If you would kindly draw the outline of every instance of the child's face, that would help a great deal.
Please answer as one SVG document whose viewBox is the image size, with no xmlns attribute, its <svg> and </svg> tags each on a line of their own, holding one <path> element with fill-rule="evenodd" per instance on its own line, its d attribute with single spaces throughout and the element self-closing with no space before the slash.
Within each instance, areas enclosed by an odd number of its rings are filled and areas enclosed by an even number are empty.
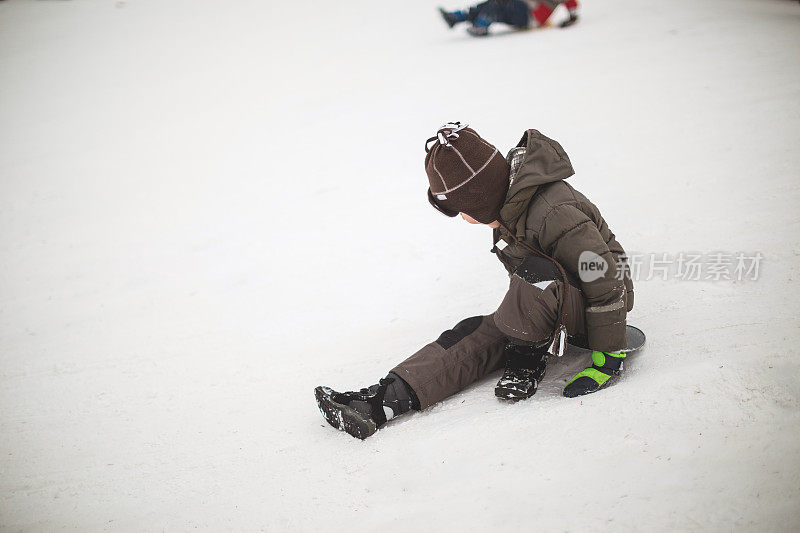
<svg viewBox="0 0 800 533">
<path fill-rule="evenodd" d="M 462 212 L 460 214 L 462 218 L 466 221 L 471 224 L 486 225 L 494 229 L 498 228 L 500 224 L 498 221 L 494 221 L 488 224 L 484 224 L 476 220 L 467 214 Z"/>
<path fill-rule="evenodd" d="M 466 221 L 471 224 L 481 224 L 481 223 L 477 221 L 467 214 L 462 212 L 461 214 L 460 212 L 461 217 Z"/>
</svg>

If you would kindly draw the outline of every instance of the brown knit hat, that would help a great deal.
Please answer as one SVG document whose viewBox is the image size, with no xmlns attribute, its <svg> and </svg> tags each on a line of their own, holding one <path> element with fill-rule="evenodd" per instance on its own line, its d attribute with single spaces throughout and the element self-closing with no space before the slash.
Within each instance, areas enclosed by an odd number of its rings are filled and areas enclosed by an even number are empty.
<svg viewBox="0 0 800 533">
<path fill-rule="evenodd" d="M 454 121 L 439 128 L 436 135 L 426 141 L 425 169 L 429 179 L 428 199 L 435 208 L 449 216 L 455 216 L 460 212 L 465 213 L 481 223 L 488 224 L 500 218 L 500 208 L 504 201 L 509 185 L 509 167 L 505 159 L 495 147 L 484 140 L 473 129 Z"/>
</svg>

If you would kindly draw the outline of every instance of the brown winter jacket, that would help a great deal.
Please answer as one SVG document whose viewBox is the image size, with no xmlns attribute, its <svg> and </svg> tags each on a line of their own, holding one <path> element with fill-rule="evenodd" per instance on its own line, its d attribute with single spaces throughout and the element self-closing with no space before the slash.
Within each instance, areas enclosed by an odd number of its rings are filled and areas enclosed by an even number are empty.
<svg viewBox="0 0 800 533">
<path fill-rule="evenodd" d="M 623 249 L 593 203 L 563 180 L 575 173 L 568 157 L 559 143 L 532 129 L 525 132 L 518 146 L 526 148 L 517 172 L 512 164 L 511 184 L 501 211 L 501 219 L 513 236 L 503 226 L 495 231 L 495 242 L 501 239 L 509 244 L 498 256 L 511 274 L 523 258 L 532 254 L 520 241 L 548 255 L 560 263 L 565 270 L 579 279 L 586 306 L 586 322 L 589 345 L 593 350 L 612 351 L 624 349 L 626 336 L 626 313 L 632 309 L 634 300 L 633 286 Z M 601 257 L 609 265 L 603 275 L 591 281 L 581 280 L 579 264 L 583 252 L 591 252 Z"/>
</svg>

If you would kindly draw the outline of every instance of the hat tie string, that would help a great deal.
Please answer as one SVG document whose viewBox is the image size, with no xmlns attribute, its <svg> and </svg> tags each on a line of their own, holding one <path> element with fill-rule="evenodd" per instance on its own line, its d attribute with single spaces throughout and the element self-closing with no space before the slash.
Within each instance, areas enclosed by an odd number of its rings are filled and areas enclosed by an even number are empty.
<svg viewBox="0 0 800 533">
<path fill-rule="evenodd" d="M 449 122 L 438 128 L 436 136 L 426 139 L 425 147 L 426 153 L 430 151 L 430 143 L 437 140 L 441 146 L 452 147 L 450 143 L 450 139 L 455 139 L 459 138 L 458 131 L 462 130 L 468 127 L 468 124 L 462 124 L 459 122 Z"/>
</svg>

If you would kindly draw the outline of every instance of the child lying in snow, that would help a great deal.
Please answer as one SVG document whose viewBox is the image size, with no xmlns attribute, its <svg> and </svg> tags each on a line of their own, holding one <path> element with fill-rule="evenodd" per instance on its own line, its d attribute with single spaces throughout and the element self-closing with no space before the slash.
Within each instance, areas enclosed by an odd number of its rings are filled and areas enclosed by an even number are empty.
<svg viewBox="0 0 800 533">
<path fill-rule="evenodd" d="M 472 25 L 466 30 L 471 34 L 477 36 L 484 36 L 488 34 L 488 28 L 492 23 L 499 22 L 507 24 L 519 29 L 526 29 L 545 25 L 555 9 L 562 2 L 569 11 L 569 18 L 560 24 L 562 28 L 574 24 L 578 19 L 578 0 L 490 0 L 471 7 L 467 10 L 460 10 L 449 12 L 440 8 L 440 12 L 450 29 L 460 22 L 468 22 Z"/>
<path fill-rule="evenodd" d="M 568 398 L 595 392 L 621 371 L 626 347 L 626 314 L 633 308 L 633 288 L 623 250 L 596 207 L 586 197 L 563 180 L 575 174 L 570 161 L 560 144 L 535 130 L 528 130 L 506 158 L 472 129 L 455 122 L 444 125 L 426 143 L 425 166 L 429 181 L 428 199 L 435 209 L 451 217 L 459 215 L 469 223 L 486 225 L 493 229 L 493 250 L 510 274 L 510 286 L 500 306 L 492 315 L 467 318 L 391 370 L 379 383 L 356 392 L 340 393 L 326 387 L 316 387 L 315 394 L 320 410 L 331 425 L 363 440 L 392 418 L 413 409 L 421 410 L 449 396 L 505 365 L 503 374 L 494 392 L 501 399 L 518 400 L 532 397 L 545 373 L 548 353 L 562 355 L 567 336 L 593 348 L 590 366 L 569 380 L 563 392 Z M 606 271 L 586 273 L 586 254 L 607 265 Z M 507 245 L 501 251 L 497 245 L 502 241 Z"/>
</svg>

